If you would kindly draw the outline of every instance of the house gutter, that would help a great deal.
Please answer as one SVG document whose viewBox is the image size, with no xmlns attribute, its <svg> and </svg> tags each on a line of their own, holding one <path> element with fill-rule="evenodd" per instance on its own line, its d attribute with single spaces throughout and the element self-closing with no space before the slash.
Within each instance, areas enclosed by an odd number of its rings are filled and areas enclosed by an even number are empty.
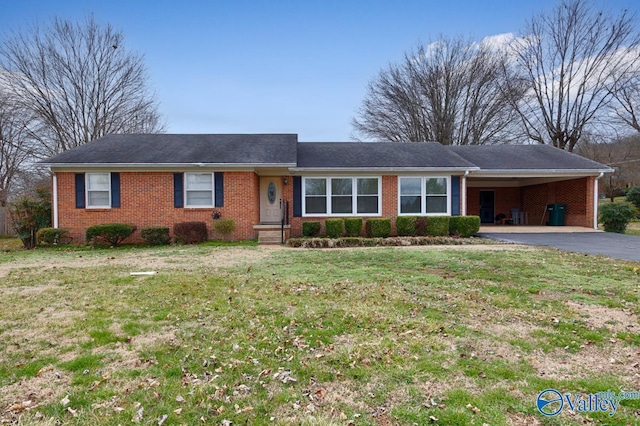
<svg viewBox="0 0 640 426">
<path fill-rule="evenodd" d="M 604 173 L 605 172 L 602 172 L 595 178 L 594 183 L 594 188 L 593 211 L 593 228 L 597 230 L 598 228 L 598 208 L 599 186 L 599 180 L 603 177 Z"/>
<path fill-rule="evenodd" d="M 58 229 L 59 225 L 59 221 L 58 198 L 58 187 L 57 176 L 54 172 L 51 179 L 53 179 L 52 184 L 52 195 L 53 201 L 52 199 L 53 207 L 53 227 Z"/>
<path fill-rule="evenodd" d="M 467 173 L 471 170 L 480 170 L 479 168 L 459 167 L 354 167 L 350 168 L 332 167 L 293 167 L 289 169 L 291 173 L 330 173 L 354 173 L 391 172 L 396 173 L 409 172 L 407 173 L 416 172 L 458 172 L 456 173 L 463 172 Z"/>
</svg>

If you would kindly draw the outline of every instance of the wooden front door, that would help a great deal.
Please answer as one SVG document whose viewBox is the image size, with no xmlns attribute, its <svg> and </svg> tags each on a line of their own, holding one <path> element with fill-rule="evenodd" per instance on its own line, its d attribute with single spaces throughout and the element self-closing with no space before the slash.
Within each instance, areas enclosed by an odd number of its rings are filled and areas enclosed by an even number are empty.
<svg viewBox="0 0 640 426">
<path fill-rule="evenodd" d="M 260 219 L 262 224 L 273 224 L 281 222 L 281 211 L 282 189 L 282 178 L 278 176 L 273 177 L 260 177 Z"/>
</svg>

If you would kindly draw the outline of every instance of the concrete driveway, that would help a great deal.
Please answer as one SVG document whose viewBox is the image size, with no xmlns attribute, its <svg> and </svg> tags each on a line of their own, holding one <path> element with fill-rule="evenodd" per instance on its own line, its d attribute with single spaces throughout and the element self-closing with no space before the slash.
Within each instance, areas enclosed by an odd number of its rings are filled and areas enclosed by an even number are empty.
<svg viewBox="0 0 640 426">
<path fill-rule="evenodd" d="M 634 261 L 640 261 L 640 237 L 628 235 L 602 232 L 567 232 L 563 230 L 559 232 L 541 232 L 541 229 L 534 233 L 512 232 L 518 230 L 513 228 L 511 232 L 491 232 L 490 227 L 483 228 L 478 235 L 482 237 L 507 242 L 528 245 L 554 247 L 560 249 L 574 252 L 608 256 L 612 258 Z M 545 227 L 545 231 L 549 231 L 549 227 Z"/>
</svg>

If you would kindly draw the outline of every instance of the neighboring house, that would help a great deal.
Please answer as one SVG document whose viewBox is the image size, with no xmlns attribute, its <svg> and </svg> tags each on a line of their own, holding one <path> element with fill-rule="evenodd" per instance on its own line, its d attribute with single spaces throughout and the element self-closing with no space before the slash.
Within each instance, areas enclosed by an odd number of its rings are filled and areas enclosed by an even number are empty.
<svg viewBox="0 0 640 426">
<path fill-rule="evenodd" d="M 139 230 L 151 226 L 168 226 L 187 221 L 203 221 L 211 230 L 214 211 L 237 222 L 233 239 L 254 239 L 262 232 L 278 230 L 284 216 L 287 236 L 300 236 L 304 220 L 323 220 L 329 217 L 390 217 L 393 224 L 398 215 L 479 215 L 483 223 L 493 223 L 498 215 L 510 216 L 511 208 L 527 212 L 529 225 L 545 224 L 546 205 L 550 203 L 567 203 L 566 225 L 596 227 L 598 179 L 611 168 L 547 145 L 446 146 L 436 143 L 332 143 L 298 142 L 296 134 L 226 134 L 215 135 L 146 134 L 142 135 L 110 135 L 40 162 L 51 169 L 53 176 L 53 225 L 70 230 L 75 242 L 81 242 L 88 227 L 95 224 L 123 222 L 137 225 L 133 240 L 139 240 Z"/>
</svg>

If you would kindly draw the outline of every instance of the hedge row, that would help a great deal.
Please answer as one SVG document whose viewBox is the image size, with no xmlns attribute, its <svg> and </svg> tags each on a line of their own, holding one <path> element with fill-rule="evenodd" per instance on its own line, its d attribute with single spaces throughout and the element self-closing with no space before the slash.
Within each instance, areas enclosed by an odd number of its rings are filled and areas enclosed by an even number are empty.
<svg viewBox="0 0 640 426">
<path fill-rule="evenodd" d="M 476 216 L 399 216 L 396 220 L 397 236 L 456 236 L 467 238 L 478 233 L 480 226 L 480 218 Z M 338 238 L 344 235 L 348 237 L 356 237 L 361 235 L 363 218 L 325 219 L 325 233 L 330 238 Z M 391 220 L 387 218 L 371 218 L 366 220 L 365 225 L 366 236 L 372 238 L 382 238 L 389 237 L 391 233 Z M 322 226 L 320 221 L 305 221 L 302 225 L 303 237 L 316 237 L 320 235 Z"/>
</svg>

